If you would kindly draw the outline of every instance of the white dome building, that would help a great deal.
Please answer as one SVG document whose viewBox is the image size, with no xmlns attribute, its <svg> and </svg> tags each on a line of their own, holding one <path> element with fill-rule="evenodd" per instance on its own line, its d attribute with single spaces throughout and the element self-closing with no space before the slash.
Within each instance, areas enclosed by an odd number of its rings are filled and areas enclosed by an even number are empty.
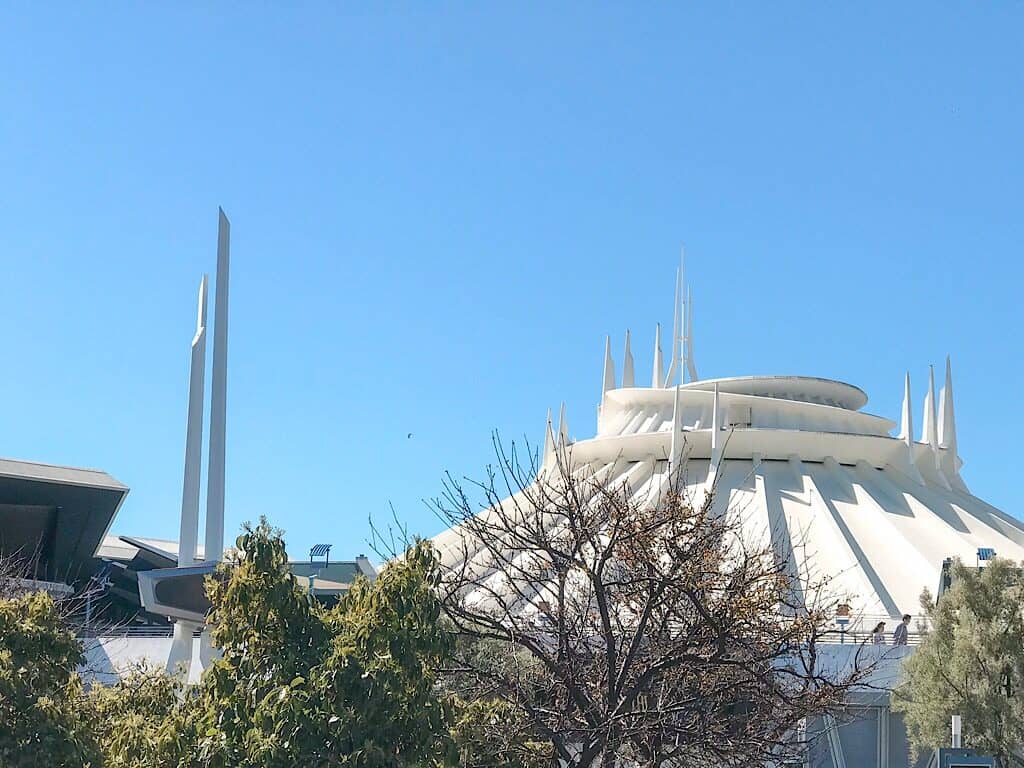
<svg viewBox="0 0 1024 768">
<path fill-rule="evenodd" d="M 639 499 L 667 483 L 670 465 L 680 461 L 688 494 L 697 500 L 714 485 L 716 507 L 743 510 L 752 527 L 769 532 L 774 545 L 788 549 L 798 564 L 805 557 L 814 571 L 833 577 L 837 591 L 850 597 L 851 614 L 864 620 L 897 620 L 905 613 L 918 613 L 921 590 L 939 591 L 943 562 L 950 557 L 973 563 L 983 549 L 1014 560 L 1024 560 L 1024 524 L 974 496 L 961 479 L 956 434 L 951 367 L 947 359 L 944 386 L 936 399 L 934 377 L 930 374 L 920 433 L 915 435 L 908 373 L 898 435 L 895 421 L 863 411 L 869 399 L 861 389 L 842 382 L 803 376 L 756 376 L 701 380 L 697 377 L 689 334 L 680 329 L 667 376 L 663 371 L 661 345 L 656 339 L 651 386 L 637 385 L 628 332 L 621 377 L 617 379 L 609 341 L 606 345 L 603 386 L 595 437 L 572 442 L 572 460 L 611 480 L 626 479 Z M 459 530 L 451 529 L 433 540 L 447 558 L 458 555 Z M 563 412 L 556 439 L 549 423 L 544 462 L 552 461 L 554 440 L 569 440 Z"/>
<path fill-rule="evenodd" d="M 885 621 L 890 634 L 905 613 L 918 614 L 921 591 L 941 592 L 945 561 L 953 557 L 971 563 L 996 555 L 1024 561 L 1024 524 L 973 495 L 960 477 L 951 367 L 947 358 L 943 388 L 936 398 L 934 372 L 930 373 L 919 433 L 915 431 L 908 373 L 900 422 L 863 411 L 869 399 L 861 389 L 843 382 L 804 376 L 752 376 L 702 380 L 697 376 L 680 280 L 677 282 L 676 317 L 670 365 L 666 376 L 658 331 L 649 387 L 638 382 L 627 333 L 620 378 L 607 341 L 596 435 L 571 442 L 571 463 L 617 485 L 625 482 L 636 499 L 657 499 L 679 467 L 687 495 L 698 501 L 712 487 L 718 510 L 739 509 L 752 537 L 765 536 L 801 571 L 829 577 L 835 593 L 849 600 L 849 618 L 837 618 L 836 644 L 830 652 L 840 657 L 857 647 L 848 634 L 862 641 L 878 621 Z M 857 719 L 833 727 L 811 761 L 814 766 L 876 765 L 897 768 L 910 765 L 903 722 L 889 712 L 887 689 L 898 679 L 900 660 L 913 651 L 920 618 L 910 624 L 910 647 L 887 649 L 875 683 L 884 691 L 857 703 Z M 432 539 L 447 567 L 455 566 L 467 555 L 478 561 L 457 526 Z M 557 445 L 570 443 L 563 405 L 557 432 L 548 420 L 543 465 L 552 466 Z"/>
</svg>

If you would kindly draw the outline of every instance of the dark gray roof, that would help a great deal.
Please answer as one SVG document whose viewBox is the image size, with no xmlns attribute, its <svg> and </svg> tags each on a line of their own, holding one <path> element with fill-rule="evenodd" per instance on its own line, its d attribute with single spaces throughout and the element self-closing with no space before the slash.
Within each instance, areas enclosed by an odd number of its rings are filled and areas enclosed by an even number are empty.
<svg viewBox="0 0 1024 768">
<path fill-rule="evenodd" d="M 90 570 L 89 563 L 101 543 L 129 489 L 110 475 L 102 471 L 7 459 L 0 459 L 0 554 L 21 556 L 35 560 L 40 575 L 52 580 L 72 582 Z"/>
</svg>

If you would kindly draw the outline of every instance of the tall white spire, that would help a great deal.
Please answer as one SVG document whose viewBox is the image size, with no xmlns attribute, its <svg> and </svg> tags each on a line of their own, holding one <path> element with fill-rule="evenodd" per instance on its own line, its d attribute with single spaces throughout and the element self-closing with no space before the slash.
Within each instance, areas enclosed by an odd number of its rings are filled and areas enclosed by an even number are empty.
<svg viewBox="0 0 1024 768">
<path fill-rule="evenodd" d="M 901 412 L 901 422 L 899 438 L 904 444 L 904 469 L 911 478 L 923 485 L 924 481 L 915 463 L 914 450 L 912 410 L 912 399 L 910 375 L 908 371 L 905 375 L 904 395 Z"/>
<path fill-rule="evenodd" d="M 212 366 L 211 417 L 206 518 L 205 556 L 206 562 L 218 562 L 222 559 L 224 543 L 226 428 L 227 362 L 230 224 L 223 210 L 219 209 L 217 272 L 215 292 L 214 344 Z"/>
<path fill-rule="evenodd" d="M 929 365 L 929 384 L 924 403 L 924 408 L 921 441 L 936 450 L 938 446 L 936 424 L 935 392 L 934 377 L 934 367 Z"/>
<path fill-rule="evenodd" d="M 179 541 L 178 564 L 180 568 L 195 565 L 198 535 L 204 403 L 207 308 L 207 276 L 203 275 L 199 284 L 196 332 L 191 343 L 191 352 L 184 470 Z"/>
<path fill-rule="evenodd" d="M 569 431 L 566 414 L 566 407 L 564 401 L 560 405 L 559 420 L 559 432 L 558 439 L 559 447 L 563 447 L 563 448 L 569 444 Z"/>
<path fill-rule="evenodd" d="M 615 388 L 615 380 L 614 363 L 612 357 L 610 341 L 610 336 L 606 336 L 606 341 L 602 387 L 602 403 L 604 398 L 604 394 Z"/>
<path fill-rule="evenodd" d="M 950 485 L 942 470 L 937 433 L 934 374 L 934 366 L 929 366 L 929 386 L 925 401 L 924 414 L 924 423 L 922 431 L 922 441 L 928 445 L 930 460 L 926 468 L 926 474 L 941 486 L 949 489 Z"/>
<path fill-rule="evenodd" d="M 940 446 L 949 450 L 955 455 L 957 450 L 957 443 L 953 396 L 953 389 L 950 359 L 947 355 L 946 363 L 945 380 L 944 385 L 940 393 L 939 404 L 939 411 L 940 417 L 937 438 Z"/>
<path fill-rule="evenodd" d="M 908 446 L 912 446 L 913 440 L 912 403 L 910 375 L 908 371 L 905 375 L 905 388 L 902 406 L 899 438 L 905 442 Z"/>
<path fill-rule="evenodd" d="M 671 341 L 671 359 L 669 369 L 664 386 L 668 387 L 682 380 L 682 362 L 680 349 L 683 336 L 682 331 L 683 314 L 682 273 L 682 256 L 677 271 L 677 276 L 675 292 L 675 302 L 673 326 L 673 331 Z"/>
<path fill-rule="evenodd" d="M 960 471 L 962 463 L 958 455 L 954 408 L 953 389 L 950 359 L 947 355 L 945 381 L 940 396 L 938 435 L 938 441 L 943 450 L 940 455 L 939 462 L 941 470 L 950 485 L 962 491 L 967 492 L 967 488 L 960 476 Z"/>
<path fill-rule="evenodd" d="M 621 387 L 635 387 L 634 363 L 630 347 L 630 333 L 627 328 L 626 334 Z"/>
<path fill-rule="evenodd" d="M 663 387 L 665 377 L 661 345 L 660 323 L 656 325 L 652 378 L 652 388 L 659 388 Z"/>
<path fill-rule="evenodd" d="M 692 306 L 692 292 L 688 286 L 687 291 L 686 309 L 687 313 L 686 330 L 686 360 L 688 375 L 691 382 L 698 380 L 693 351 Z"/>
<path fill-rule="evenodd" d="M 549 467 L 553 464 L 555 451 L 552 418 L 550 407 L 547 412 L 541 469 L 545 469 Z"/>
</svg>

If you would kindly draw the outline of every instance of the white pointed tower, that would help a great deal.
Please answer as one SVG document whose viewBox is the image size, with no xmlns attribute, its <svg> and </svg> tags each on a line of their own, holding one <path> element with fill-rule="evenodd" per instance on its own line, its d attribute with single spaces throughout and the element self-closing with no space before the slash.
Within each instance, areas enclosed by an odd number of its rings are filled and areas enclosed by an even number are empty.
<svg viewBox="0 0 1024 768">
<path fill-rule="evenodd" d="M 545 471 L 549 469 L 554 465 L 555 457 L 555 450 L 552 417 L 550 407 L 547 412 L 541 467 L 541 471 Z"/>
<path fill-rule="evenodd" d="M 630 346 L 630 333 L 628 328 L 626 332 L 621 385 L 624 388 L 631 388 L 635 386 L 634 366 L 634 362 Z"/>
<path fill-rule="evenodd" d="M 942 471 L 940 459 L 937 426 L 934 374 L 934 367 L 929 365 L 929 381 L 924 406 L 924 412 L 921 442 L 927 446 L 926 454 L 918 465 L 919 469 L 942 487 L 949 488 L 950 486 Z"/>
<path fill-rule="evenodd" d="M 653 362 L 652 379 L 651 388 L 660 388 L 664 386 L 665 376 L 661 344 L 660 322 L 656 327 Z"/>
<path fill-rule="evenodd" d="M 178 568 L 187 568 L 196 564 L 197 556 L 204 401 L 207 299 L 207 276 L 203 275 L 199 285 L 196 331 L 191 343 L 190 371 L 187 413 L 185 453 L 178 553 Z M 193 634 L 200 624 L 180 619 L 174 623 L 171 646 L 165 666 L 166 673 L 188 678 L 193 658 Z"/>
<path fill-rule="evenodd" d="M 685 341 L 686 359 L 687 370 L 690 382 L 695 382 L 699 379 L 696 368 L 693 350 L 693 313 L 692 292 L 688 287 L 687 292 L 686 310 L 687 315 Z"/>
<path fill-rule="evenodd" d="M 214 342 L 212 370 L 211 413 L 206 518 L 205 561 L 218 562 L 222 559 L 224 543 L 227 368 L 229 273 L 230 247 L 230 223 L 223 210 L 219 209 L 216 291 L 215 295 Z"/>
<path fill-rule="evenodd" d="M 614 364 L 611 351 L 611 347 L 610 336 L 606 336 L 606 340 L 602 384 L 602 403 L 607 392 L 615 388 L 615 375 Z"/>
<path fill-rule="evenodd" d="M 677 274 L 675 290 L 675 301 L 673 325 L 673 330 L 670 345 L 671 356 L 669 369 L 663 386 L 667 388 L 682 382 L 682 371 L 683 365 L 681 351 L 681 346 L 683 337 L 682 326 L 683 321 L 682 266 L 682 261 L 677 270 Z"/>
<path fill-rule="evenodd" d="M 899 438 L 904 443 L 904 454 L 901 469 L 919 484 L 923 486 L 924 482 L 915 462 L 912 413 L 912 400 L 910 374 L 908 370 L 905 375 L 905 383 L 904 394 L 901 412 L 901 422 Z"/>
<path fill-rule="evenodd" d="M 953 387 L 950 356 L 946 357 L 945 381 L 939 397 L 939 420 L 937 436 L 940 449 L 940 466 L 946 479 L 953 487 L 966 492 L 967 488 L 960 476 L 961 462 L 958 453 L 953 394 Z"/>
<path fill-rule="evenodd" d="M 196 331 L 191 344 L 191 352 L 184 471 L 178 557 L 178 565 L 183 568 L 195 564 L 197 556 L 203 429 L 207 308 L 207 275 L 202 275 L 199 288 Z"/>
</svg>

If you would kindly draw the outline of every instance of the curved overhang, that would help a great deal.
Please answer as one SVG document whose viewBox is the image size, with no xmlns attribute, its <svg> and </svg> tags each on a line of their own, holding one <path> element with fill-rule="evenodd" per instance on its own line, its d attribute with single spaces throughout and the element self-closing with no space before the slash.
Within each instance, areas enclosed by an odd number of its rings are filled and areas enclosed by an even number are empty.
<svg viewBox="0 0 1024 768">
<path fill-rule="evenodd" d="M 725 392 L 836 406 L 847 410 L 858 411 L 868 403 L 868 396 L 863 390 L 851 384 L 823 378 L 802 376 L 743 376 L 701 380 L 681 385 L 682 390 L 713 390 L 717 383 L 720 392 Z"/>
<path fill-rule="evenodd" d="M 816 425 L 809 431 L 818 431 L 886 436 L 897 425 L 891 419 L 837 405 L 755 392 L 756 387 L 751 384 L 734 388 L 753 390 L 749 392 L 736 392 L 718 388 L 723 405 L 743 404 L 758 408 L 755 413 L 765 412 L 773 414 L 772 424 L 781 426 L 783 422 L 774 418 L 776 414 L 792 425 L 804 423 Z M 671 418 L 675 395 L 674 389 L 636 387 L 611 390 L 605 393 L 606 401 L 624 409 L 658 407 L 666 418 Z M 680 402 L 683 407 L 693 404 L 701 406 L 706 413 L 705 424 L 709 422 L 713 400 L 713 381 L 711 387 L 696 386 L 702 382 L 680 386 Z M 602 436 L 609 434 L 603 415 L 598 433 Z"/>
<path fill-rule="evenodd" d="M 215 572 L 217 563 L 210 563 L 195 566 L 157 569 L 138 572 L 139 594 L 143 607 L 148 611 L 155 614 L 197 623 L 203 623 L 211 605 L 205 591 L 205 578 Z"/>
<path fill-rule="evenodd" d="M 786 460 L 796 458 L 806 462 L 822 462 L 831 457 L 838 463 L 852 465 L 863 462 L 880 469 L 889 465 L 904 469 L 906 446 L 900 439 L 886 436 L 776 429 L 737 428 L 726 431 L 723 441 L 723 458 L 733 459 L 759 457 L 768 460 Z M 614 457 L 627 461 L 638 461 L 650 458 L 668 460 L 671 446 L 671 432 L 661 431 L 593 438 L 571 444 L 572 459 L 581 463 L 604 460 Z M 683 430 L 682 439 L 688 456 L 692 458 L 710 458 L 712 429 Z M 915 462 L 926 462 L 930 449 L 926 444 L 915 444 L 913 448 Z"/>
</svg>

